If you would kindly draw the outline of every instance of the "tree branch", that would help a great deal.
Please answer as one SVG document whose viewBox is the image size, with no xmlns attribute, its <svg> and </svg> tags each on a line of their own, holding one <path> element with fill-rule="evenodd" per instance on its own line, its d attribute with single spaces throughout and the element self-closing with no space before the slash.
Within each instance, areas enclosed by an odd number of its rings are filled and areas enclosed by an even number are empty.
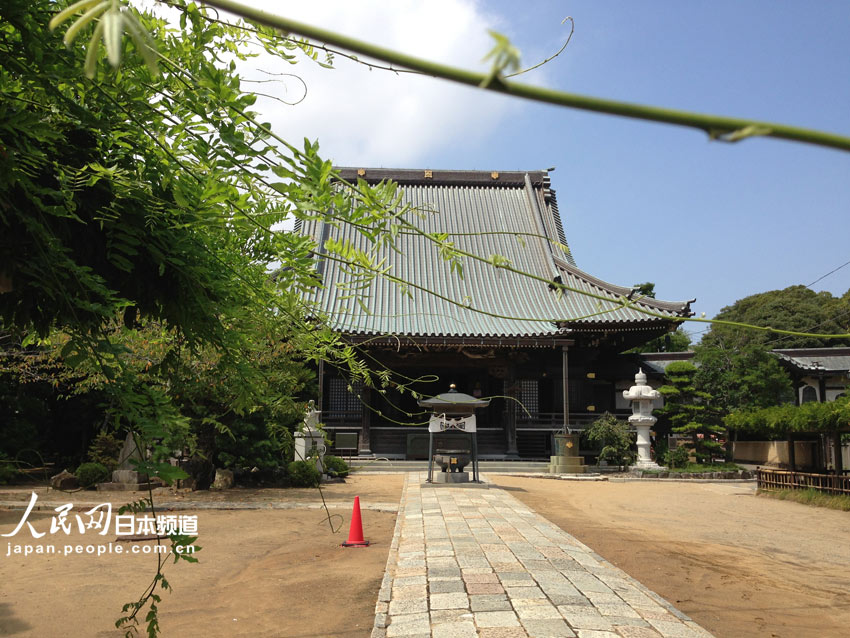
<svg viewBox="0 0 850 638">
<path fill-rule="evenodd" d="M 737 141 L 754 136 L 766 136 L 842 150 L 850 152 L 850 137 L 822 131 L 741 118 L 704 114 L 611 100 L 507 81 L 501 76 L 491 77 L 486 73 L 471 71 L 427 60 L 382 47 L 324 29 L 265 12 L 231 0 L 205 0 L 204 4 L 230 12 L 263 25 L 324 42 L 369 57 L 435 77 L 531 100 L 577 109 L 698 129 L 708 134 L 710 138 L 725 141 Z"/>
</svg>

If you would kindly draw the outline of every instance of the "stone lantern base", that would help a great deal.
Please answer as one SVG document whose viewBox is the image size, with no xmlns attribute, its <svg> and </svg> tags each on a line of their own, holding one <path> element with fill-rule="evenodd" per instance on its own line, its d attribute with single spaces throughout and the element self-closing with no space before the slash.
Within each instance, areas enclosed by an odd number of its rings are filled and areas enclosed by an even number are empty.
<svg viewBox="0 0 850 638">
<path fill-rule="evenodd" d="M 649 460 L 639 460 L 634 464 L 629 466 L 629 471 L 638 470 L 662 470 L 667 469 L 662 466 L 658 465 L 655 461 Z"/>
</svg>

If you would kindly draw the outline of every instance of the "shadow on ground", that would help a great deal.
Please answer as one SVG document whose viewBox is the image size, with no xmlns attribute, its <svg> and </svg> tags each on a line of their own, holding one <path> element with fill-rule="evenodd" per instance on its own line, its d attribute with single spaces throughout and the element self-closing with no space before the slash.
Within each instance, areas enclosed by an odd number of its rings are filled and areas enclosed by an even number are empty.
<svg viewBox="0 0 850 638">
<path fill-rule="evenodd" d="M 9 604 L 5 603 L 0 603 L 0 635 L 7 636 L 11 636 L 31 629 L 31 625 L 15 617 Z"/>
</svg>

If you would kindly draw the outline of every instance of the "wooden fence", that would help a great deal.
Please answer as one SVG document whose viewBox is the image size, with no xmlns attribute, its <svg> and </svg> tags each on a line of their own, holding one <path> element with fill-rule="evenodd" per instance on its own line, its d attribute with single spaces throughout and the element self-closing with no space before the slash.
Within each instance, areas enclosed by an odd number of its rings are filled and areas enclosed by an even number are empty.
<svg viewBox="0 0 850 638">
<path fill-rule="evenodd" d="M 771 469 L 759 468 L 756 473 L 757 477 L 757 485 L 759 489 L 776 490 L 788 489 L 792 490 L 815 489 L 826 493 L 850 495 L 850 475 L 844 474 L 824 474 L 808 473 Z"/>
</svg>

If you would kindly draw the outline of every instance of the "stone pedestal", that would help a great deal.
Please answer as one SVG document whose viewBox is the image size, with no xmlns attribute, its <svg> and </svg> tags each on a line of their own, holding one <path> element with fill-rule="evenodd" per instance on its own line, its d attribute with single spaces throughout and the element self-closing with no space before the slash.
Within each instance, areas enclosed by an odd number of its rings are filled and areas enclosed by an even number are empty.
<svg viewBox="0 0 850 638">
<path fill-rule="evenodd" d="M 660 397 L 660 393 L 646 384 L 647 377 L 640 368 L 635 377 L 635 385 L 623 393 L 623 397 L 631 401 L 633 413 L 628 420 L 630 425 L 635 428 L 637 435 L 637 447 L 638 457 L 636 463 L 630 467 L 638 470 L 650 469 L 663 469 L 651 459 L 651 451 L 650 430 L 657 420 L 652 414 L 653 402 Z"/>
<path fill-rule="evenodd" d="M 470 479 L 469 476 L 469 472 L 464 471 L 462 472 L 436 472 L 433 476 L 433 482 L 438 483 L 469 483 Z"/>
<path fill-rule="evenodd" d="M 560 433 L 555 435 L 555 455 L 550 456 L 550 461 L 548 469 L 549 473 L 556 474 L 571 474 L 586 473 L 586 468 L 583 459 L 579 454 L 579 435 L 573 434 Z"/>
<path fill-rule="evenodd" d="M 134 469 L 135 465 L 132 461 L 143 461 L 143 456 L 137 447 L 132 433 L 128 433 L 118 459 L 118 468 L 112 472 L 111 482 L 97 484 L 98 491 L 138 491 L 147 490 L 153 487 L 160 487 L 162 483 L 152 484 L 146 474 L 142 474 Z"/>
</svg>

